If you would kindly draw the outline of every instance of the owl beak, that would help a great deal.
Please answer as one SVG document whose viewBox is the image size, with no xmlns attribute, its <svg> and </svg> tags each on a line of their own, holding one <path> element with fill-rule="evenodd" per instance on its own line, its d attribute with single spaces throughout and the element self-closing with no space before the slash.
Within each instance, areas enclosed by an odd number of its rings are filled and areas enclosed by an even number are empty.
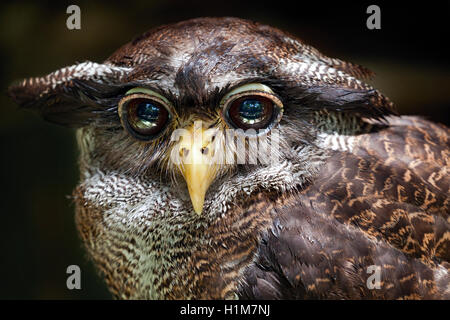
<svg viewBox="0 0 450 320">
<path fill-rule="evenodd" d="M 203 210 L 204 201 L 207 190 L 216 177 L 218 165 L 214 163 L 214 153 L 213 136 L 210 130 L 205 130 L 203 126 L 195 124 L 187 129 L 190 134 L 191 139 L 183 137 L 178 146 L 180 161 L 178 166 L 186 182 L 190 196 L 194 211 L 200 215 Z"/>
</svg>

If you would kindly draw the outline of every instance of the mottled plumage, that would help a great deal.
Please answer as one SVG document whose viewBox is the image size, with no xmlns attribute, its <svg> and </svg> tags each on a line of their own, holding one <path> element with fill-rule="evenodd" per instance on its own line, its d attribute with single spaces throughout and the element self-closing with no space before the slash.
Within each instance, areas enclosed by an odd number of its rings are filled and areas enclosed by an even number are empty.
<svg viewBox="0 0 450 320">
<path fill-rule="evenodd" d="M 77 226 L 86 248 L 116 298 L 184 299 L 254 299 L 450 299 L 449 128 L 415 117 L 398 116 L 387 98 L 362 80 L 373 75 L 363 67 L 327 57 L 298 39 L 274 28 L 235 18 L 201 18 L 153 29 L 120 48 L 102 64 L 87 62 L 61 69 L 45 77 L 29 79 L 10 87 L 9 94 L 20 106 L 38 111 L 48 121 L 78 128 L 77 135 L 80 151 L 80 183 L 74 193 Z M 221 104 L 229 92 L 256 83 L 258 88 L 271 88 L 261 94 L 282 103 L 282 115 L 272 128 L 280 133 L 279 161 L 274 163 L 218 165 L 202 199 L 196 200 L 187 167 L 178 167 L 170 161 L 171 150 L 183 152 L 179 142 L 169 139 L 176 128 L 191 129 L 195 120 L 203 120 L 204 127 L 223 132 L 230 127 Z M 138 140 L 125 125 L 119 107 L 134 88 L 141 88 L 139 94 L 168 105 L 170 120 L 162 133 L 149 141 Z M 200 150 L 203 158 L 231 144 L 230 140 L 212 139 Z M 381 266 L 381 288 L 372 290 L 367 286 L 369 266 Z"/>
</svg>

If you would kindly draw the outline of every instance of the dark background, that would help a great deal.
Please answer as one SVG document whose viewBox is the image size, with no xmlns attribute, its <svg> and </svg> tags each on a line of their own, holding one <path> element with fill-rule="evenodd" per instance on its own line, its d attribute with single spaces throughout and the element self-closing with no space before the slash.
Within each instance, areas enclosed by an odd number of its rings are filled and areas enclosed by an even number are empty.
<svg viewBox="0 0 450 320">
<path fill-rule="evenodd" d="M 72 203 L 68 197 L 78 180 L 77 153 L 73 130 L 45 123 L 34 115 L 18 109 L 4 94 L 11 81 L 27 77 L 44 75 L 62 67 L 86 60 L 101 62 L 120 46 L 151 27 L 200 16 L 234 16 L 250 19 L 275 26 L 296 35 L 328 55 L 361 64 L 375 71 L 377 76 L 372 83 L 394 101 L 398 110 L 404 114 L 419 114 L 448 125 L 450 100 L 450 53 L 447 47 L 450 37 L 450 2 L 399 2 L 391 3 L 380 1 L 326 3 L 322 1 L 256 1 L 155 1 L 96 2 L 89 1 L 51 2 L 2 2 L 0 9 L 0 136 L 2 151 L 1 162 L 0 237 L 0 299 L 96 299 L 111 298 L 105 286 L 86 257 L 76 232 Z M 72 264 L 80 265 L 82 272 L 82 290 L 69 291 L 66 287 L 66 267 Z M 381 6 L 382 30 L 368 30 L 366 26 L 366 9 L 371 3 Z M 76 3 L 81 9 L 81 30 L 67 30 L 66 25 L 66 7 Z"/>
</svg>

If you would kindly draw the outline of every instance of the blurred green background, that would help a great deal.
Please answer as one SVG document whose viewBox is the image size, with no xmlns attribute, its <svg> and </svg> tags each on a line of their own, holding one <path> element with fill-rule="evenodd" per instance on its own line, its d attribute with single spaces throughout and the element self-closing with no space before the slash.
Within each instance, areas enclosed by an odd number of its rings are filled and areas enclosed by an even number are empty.
<svg viewBox="0 0 450 320">
<path fill-rule="evenodd" d="M 18 109 L 5 95 L 7 86 L 14 80 L 32 76 L 44 75 L 61 67 L 85 60 L 101 62 L 120 46 L 151 27 L 200 16 L 234 16 L 251 19 L 278 27 L 298 36 L 328 55 L 364 65 L 377 73 L 373 84 L 392 99 L 401 113 L 422 115 L 449 125 L 448 111 L 450 104 L 450 54 L 446 44 L 449 40 L 449 1 L 431 2 L 421 5 L 406 1 L 393 4 L 378 1 L 382 14 L 382 30 L 370 30 L 366 29 L 366 8 L 371 2 L 343 2 L 326 4 L 322 1 L 273 1 L 269 2 L 219 1 L 154 1 L 95 2 L 89 1 L 29 2 L 3 2 L 0 6 L 0 86 L 3 92 L 0 96 L 1 181 L 0 299 L 109 299 L 110 295 L 85 255 L 74 226 L 73 206 L 68 196 L 78 181 L 77 154 L 73 130 L 45 123 L 33 114 Z M 66 287 L 66 267 L 72 264 L 80 265 L 82 272 L 82 290 L 69 291 Z M 67 30 L 66 25 L 66 9 L 71 3 L 81 7 L 81 30 Z"/>
</svg>

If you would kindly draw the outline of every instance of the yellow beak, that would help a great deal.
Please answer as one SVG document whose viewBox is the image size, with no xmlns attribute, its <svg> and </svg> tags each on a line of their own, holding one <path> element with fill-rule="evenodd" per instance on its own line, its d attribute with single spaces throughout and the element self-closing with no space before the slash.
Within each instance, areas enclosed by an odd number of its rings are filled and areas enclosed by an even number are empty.
<svg viewBox="0 0 450 320">
<path fill-rule="evenodd" d="M 213 138 L 212 130 L 205 130 L 202 125 L 197 122 L 186 130 L 190 133 L 186 136 L 184 136 L 177 146 L 180 158 L 179 164 L 177 165 L 186 181 L 192 204 L 195 212 L 200 215 L 203 210 L 204 201 L 207 190 L 216 177 L 218 169 L 218 165 L 214 163 L 214 158 L 215 150 L 212 142 Z"/>
</svg>

